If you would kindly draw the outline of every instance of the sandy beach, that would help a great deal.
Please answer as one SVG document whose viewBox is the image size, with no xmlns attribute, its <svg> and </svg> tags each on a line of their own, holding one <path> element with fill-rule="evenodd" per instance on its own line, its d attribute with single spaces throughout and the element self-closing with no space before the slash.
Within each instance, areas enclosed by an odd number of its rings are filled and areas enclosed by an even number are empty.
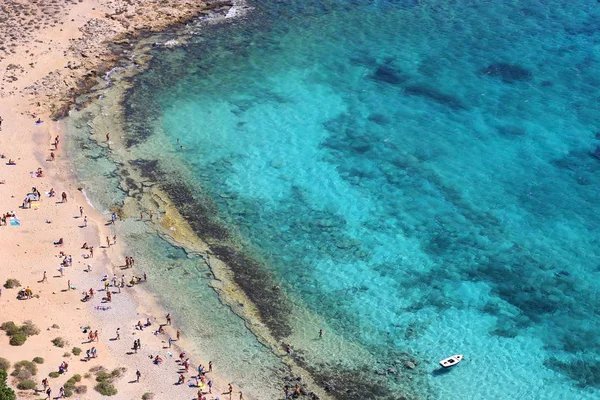
<svg viewBox="0 0 600 400">
<path fill-rule="evenodd" d="M 202 3 L 182 1 L 1 1 L 3 21 L 0 25 L 0 69 L 3 75 L 0 90 L 0 115 L 2 119 L 0 135 L 0 210 L 8 222 L 0 227 L 2 240 L 0 280 L 3 285 L 10 279 L 17 280 L 20 286 L 2 289 L 0 300 L 0 323 L 12 321 L 19 327 L 27 321 L 37 327 L 21 346 L 9 345 L 9 334 L 0 334 L 0 356 L 10 362 L 8 382 L 20 398 L 44 398 L 42 380 L 47 377 L 52 399 L 58 396 L 62 386 L 73 393 L 72 398 L 93 399 L 104 397 L 93 388 L 100 383 L 117 388 L 117 399 L 161 398 L 260 398 L 260 393 L 246 393 L 234 383 L 230 393 L 227 377 L 219 377 L 219 365 L 206 374 L 206 385 L 200 385 L 202 396 L 198 397 L 197 369 L 200 364 L 208 370 L 210 360 L 203 359 L 201 354 L 188 355 L 185 351 L 185 331 L 178 340 L 177 314 L 167 321 L 168 310 L 163 310 L 144 289 L 143 266 L 126 267 L 125 257 L 129 256 L 113 230 L 112 221 L 94 210 L 77 184 L 62 148 L 65 130 L 60 121 L 52 120 L 66 112 L 75 94 L 94 82 L 95 77 L 108 68 L 115 59 L 106 46 L 107 40 L 119 40 L 142 30 L 158 30 L 215 10 L 224 12 L 231 6 L 231 2 L 214 2 L 208 6 Z M 22 360 L 31 361 L 37 357 L 37 373 L 15 373 L 14 365 Z M 28 380 L 35 381 L 35 390 L 21 390 L 16 387 Z M 30 287 L 32 298 L 17 300 L 18 291 Z M 94 291 L 94 296 L 83 303 L 84 292 Z M 85 356 L 94 346 L 98 357 Z M 91 341 L 88 333 L 98 331 L 98 337 Z M 190 363 L 187 372 L 179 358 Z M 54 378 L 48 375 L 53 372 L 63 372 Z M 138 338 L 142 347 L 133 346 Z M 212 382 L 212 395 L 207 385 Z M 139 320 L 143 329 L 135 327 Z M 163 361 L 156 364 L 156 355 Z"/>
</svg>

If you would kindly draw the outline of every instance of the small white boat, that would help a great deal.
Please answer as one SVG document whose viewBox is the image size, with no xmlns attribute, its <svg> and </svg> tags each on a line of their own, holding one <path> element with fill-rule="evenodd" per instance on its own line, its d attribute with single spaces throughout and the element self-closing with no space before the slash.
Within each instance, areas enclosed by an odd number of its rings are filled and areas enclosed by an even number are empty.
<svg viewBox="0 0 600 400">
<path fill-rule="evenodd" d="M 459 362 L 463 360 L 463 355 L 459 354 L 460 355 L 454 355 L 445 359 L 442 360 L 438 363 L 444 368 L 448 368 L 453 366 L 459 363 Z"/>
</svg>

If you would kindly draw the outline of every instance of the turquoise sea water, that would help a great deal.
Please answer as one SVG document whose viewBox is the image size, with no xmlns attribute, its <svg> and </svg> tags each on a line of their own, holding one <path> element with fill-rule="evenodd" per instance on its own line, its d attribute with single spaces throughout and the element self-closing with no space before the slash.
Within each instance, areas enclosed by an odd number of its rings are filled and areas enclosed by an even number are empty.
<svg viewBox="0 0 600 400">
<path fill-rule="evenodd" d="M 600 67 L 600 5 L 595 1 L 335 1 L 300 0 L 288 2 L 256 1 L 252 12 L 243 19 L 202 30 L 184 48 L 156 49 L 149 70 L 133 78 L 124 106 L 129 152 L 167 192 L 175 199 L 194 192 L 191 197 L 218 212 L 210 222 L 203 216 L 194 225 L 202 236 L 220 239 L 223 226 L 249 257 L 257 260 L 270 279 L 256 279 L 245 287 L 259 304 L 275 337 L 288 344 L 339 398 L 397 398 L 398 392 L 431 399 L 469 398 L 591 399 L 600 397 L 599 285 L 598 214 L 600 179 Z M 460 352 L 467 360 L 447 373 L 439 372 L 436 361 Z M 278 283 L 286 300 L 272 305 L 269 288 L 259 283 Z M 419 362 L 415 371 L 404 367 L 407 359 Z M 103 195 L 105 203 L 119 203 L 122 198 Z M 235 270 L 240 281 L 249 278 L 242 269 Z M 326 331 L 323 341 L 315 340 L 320 327 Z M 183 213 L 193 220 L 195 212 L 188 207 Z"/>
</svg>

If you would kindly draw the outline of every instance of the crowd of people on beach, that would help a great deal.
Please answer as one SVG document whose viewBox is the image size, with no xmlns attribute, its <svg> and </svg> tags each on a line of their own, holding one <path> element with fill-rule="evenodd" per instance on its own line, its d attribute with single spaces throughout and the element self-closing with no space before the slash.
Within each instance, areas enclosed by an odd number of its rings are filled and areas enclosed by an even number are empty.
<svg viewBox="0 0 600 400">
<path fill-rule="evenodd" d="M 135 324 L 125 329 L 117 328 L 114 338 L 106 338 L 108 344 L 110 340 L 119 340 L 127 334 L 147 332 L 166 344 L 163 355 L 151 350 L 153 346 L 146 346 L 147 350 L 153 353 L 148 355 L 150 362 L 159 367 L 165 365 L 167 359 L 175 358 L 171 352 L 172 347 L 178 348 L 179 357 L 174 361 L 178 368 L 174 373 L 177 377 L 173 384 L 186 385 L 196 390 L 197 400 L 208 400 L 207 395 L 213 400 L 213 380 L 210 375 L 214 367 L 211 360 L 206 367 L 200 364 L 194 368 L 189 356 L 175 343 L 181 340 L 181 329 L 173 327 L 174 323 L 171 314 L 167 313 L 164 318 L 164 323 L 155 324 L 148 316 L 144 324 L 141 319 Z M 132 273 L 128 279 L 123 273 L 118 276 L 116 272 L 111 275 L 105 274 L 100 281 L 100 287 L 91 287 L 81 293 L 81 301 L 97 303 L 91 306 L 94 310 L 109 311 L 113 302 L 113 295 L 117 295 L 127 288 L 131 288 L 148 280 L 146 272 Z M 95 344 L 85 350 L 85 360 L 97 359 L 99 355 L 98 347 L 100 342 L 98 329 L 93 330 L 88 326 L 82 326 L 82 332 L 87 335 L 87 343 Z M 73 257 L 68 250 L 60 250 L 55 254 L 59 261 L 57 279 L 74 273 L 69 272 L 73 267 Z M 117 235 L 112 233 L 105 236 L 106 246 L 100 246 L 99 242 L 91 245 L 86 241 L 80 248 L 89 252 L 80 256 L 84 259 L 94 259 L 94 247 L 109 249 L 117 245 Z M 42 194 L 35 185 L 23 200 L 22 209 L 29 209 L 44 198 Z M 285 397 L 301 397 L 301 387 L 297 384 L 293 388 L 286 385 L 283 389 Z M 88 227 L 88 219 L 83 207 L 77 205 L 77 214 L 74 218 L 84 222 L 81 227 Z M 33 290 L 27 286 L 18 292 L 18 299 L 26 300 L 34 297 Z M 116 267 L 122 269 L 133 269 L 137 266 L 134 257 L 127 254 L 123 266 Z M 60 137 L 56 136 L 52 143 L 54 148 L 48 161 L 54 161 L 59 149 Z M 17 217 L 13 210 L 1 215 L 0 225 L 6 225 L 9 220 Z M 234 383 L 228 383 L 226 391 L 215 395 L 224 395 L 231 400 L 234 395 Z M 132 344 L 131 349 L 135 355 L 142 350 L 141 338 L 137 337 Z M 45 394 L 51 399 L 52 390 L 46 377 L 42 382 Z M 113 212 L 106 226 L 114 226 L 120 218 L 117 213 Z M 67 373 L 69 366 L 67 362 L 63 361 L 58 368 L 59 374 Z M 66 243 L 61 236 L 53 245 L 62 249 Z M 36 178 L 44 178 L 45 174 L 41 166 L 34 174 Z M 67 285 L 67 291 L 78 290 L 69 278 Z M 44 271 L 41 279 L 38 283 L 48 283 L 47 271 Z M 63 191 L 61 195 L 61 204 L 67 203 L 68 195 Z M 45 194 L 51 198 L 57 195 L 53 187 Z M 139 382 L 143 375 L 137 369 L 135 383 Z M 244 400 L 244 394 L 240 389 L 235 397 Z M 85 272 L 92 273 L 92 265 L 88 263 Z M 58 397 L 64 396 L 64 387 L 60 387 Z M 291 345 L 286 345 L 285 350 L 291 356 Z M 94 297 L 100 291 L 104 291 L 103 296 Z M 154 213 L 150 212 L 149 217 L 151 221 Z M 53 223 L 49 219 L 45 223 Z M 321 330 L 318 337 L 322 336 Z M 143 212 L 140 217 L 144 217 Z"/>
</svg>

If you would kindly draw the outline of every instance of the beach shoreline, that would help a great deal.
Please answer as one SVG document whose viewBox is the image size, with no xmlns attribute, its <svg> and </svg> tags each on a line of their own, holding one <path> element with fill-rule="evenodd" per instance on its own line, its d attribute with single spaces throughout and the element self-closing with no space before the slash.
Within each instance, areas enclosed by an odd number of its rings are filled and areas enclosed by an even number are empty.
<svg viewBox="0 0 600 400">
<path fill-rule="evenodd" d="M 94 374 L 87 377 L 90 368 L 102 366 L 108 370 L 125 367 L 125 375 L 114 382 L 122 398 L 141 398 L 143 393 L 153 393 L 156 399 L 178 394 L 195 397 L 197 389 L 186 388 L 191 374 L 185 373 L 186 384 L 173 386 L 182 364 L 176 363 L 176 354 L 186 348 L 185 336 L 169 350 L 168 337 L 176 338 L 176 329 L 165 325 L 166 334 L 151 335 L 149 331 L 167 323 L 161 306 L 146 291 L 115 285 L 108 288 L 114 295 L 110 302 L 100 302 L 102 277 L 124 272 L 128 282 L 132 269 L 121 270 L 125 253 L 120 242 L 113 244 L 115 232 L 102 213 L 93 209 L 77 181 L 61 144 L 54 144 L 59 136 L 63 141 L 66 130 L 64 122 L 51 120 L 63 117 L 78 95 L 92 87 L 105 69 L 110 69 L 118 59 L 104 47 L 108 40 L 122 40 L 123 35 L 135 35 L 139 32 L 158 30 L 189 21 L 203 14 L 229 12 L 231 2 L 218 2 L 203 8 L 186 3 L 192 8 L 169 13 L 165 19 L 155 19 L 153 24 L 146 24 L 144 2 L 134 3 L 142 8 L 130 11 L 128 26 L 114 16 L 119 12 L 111 2 L 65 2 L 56 23 L 42 30 L 27 43 L 21 42 L 0 60 L 0 67 L 10 72 L 3 77 L 12 86 L 4 85 L 0 99 L 0 115 L 3 119 L 0 135 L 1 152 L 7 157 L 2 161 L 14 160 L 16 165 L 3 165 L 0 178 L 3 182 L 0 203 L 4 211 L 13 210 L 20 224 L 0 227 L 6 233 L 2 253 L 6 265 L 0 276 L 0 280 L 17 279 L 23 287 L 31 287 L 35 298 L 16 301 L 17 289 L 3 288 L 0 300 L 3 322 L 14 321 L 18 326 L 29 320 L 40 329 L 40 334 L 31 336 L 23 346 L 8 346 L 8 337 L 3 335 L 2 356 L 14 364 L 19 361 L 42 357 L 45 363 L 38 365 L 38 373 L 32 377 L 40 391 L 40 381 L 66 361 L 69 365 L 68 371 L 49 382 L 55 396 L 72 374 L 82 375 L 86 393 L 76 394 L 84 398 L 101 398 L 94 389 Z M 40 56 L 33 54 L 31 43 L 40 42 L 60 31 L 60 42 L 49 39 L 50 47 Z M 20 198 L 31 191 L 34 186 L 42 196 L 31 208 L 19 208 Z M 84 352 L 92 346 L 96 347 L 101 356 L 87 360 L 75 356 L 71 349 L 79 346 Z M 226 392 L 228 380 L 214 372 L 207 375 L 214 381 L 214 394 Z M 36 397 L 32 390 L 17 390 L 18 379 L 9 376 L 9 385 L 16 390 L 18 398 Z M 143 354 L 134 356 L 131 351 L 132 339 L 143 338 Z M 97 290 L 96 298 L 84 303 L 79 300 L 89 287 Z M 72 265 L 56 272 L 62 260 L 59 251 L 72 258 Z M 100 341 L 89 343 L 86 333 L 90 329 L 99 331 Z M 146 354 L 162 354 L 164 359 L 163 365 L 154 365 Z M 136 321 L 145 322 L 148 317 L 154 323 L 143 331 L 134 329 Z M 51 345 L 55 336 L 66 342 L 63 348 Z M 96 251 L 91 259 L 83 242 L 95 247 Z M 245 393 L 244 398 L 261 398 L 260 393 Z M 136 15 L 141 16 L 139 26 L 130 27 Z M 140 384 L 134 384 L 136 370 L 141 372 Z M 29 72 L 21 65 L 33 59 Z M 81 51 L 83 45 L 84 51 L 102 53 L 91 57 Z M 68 200 L 59 201 L 61 192 L 65 192 Z M 142 276 L 142 270 L 136 266 L 134 275 Z M 57 193 L 55 197 L 47 197 L 52 188 Z M 173 374 L 172 378 L 164 377 L 167 370 Z M 200 360 L 207 369 L 209 360 Z M 193 361 L 191 373 L 199 361 Z M 72 51 L 80 51 L 78 59 Z M 111 245 L 104 245 L 104 236 Z M 38 167 L 44 171 L 37 176 Z M 109 28 L 107 24 L 118 21 Z M 32 180 L 23 179 L 28 174 Z"/>
</svg>

